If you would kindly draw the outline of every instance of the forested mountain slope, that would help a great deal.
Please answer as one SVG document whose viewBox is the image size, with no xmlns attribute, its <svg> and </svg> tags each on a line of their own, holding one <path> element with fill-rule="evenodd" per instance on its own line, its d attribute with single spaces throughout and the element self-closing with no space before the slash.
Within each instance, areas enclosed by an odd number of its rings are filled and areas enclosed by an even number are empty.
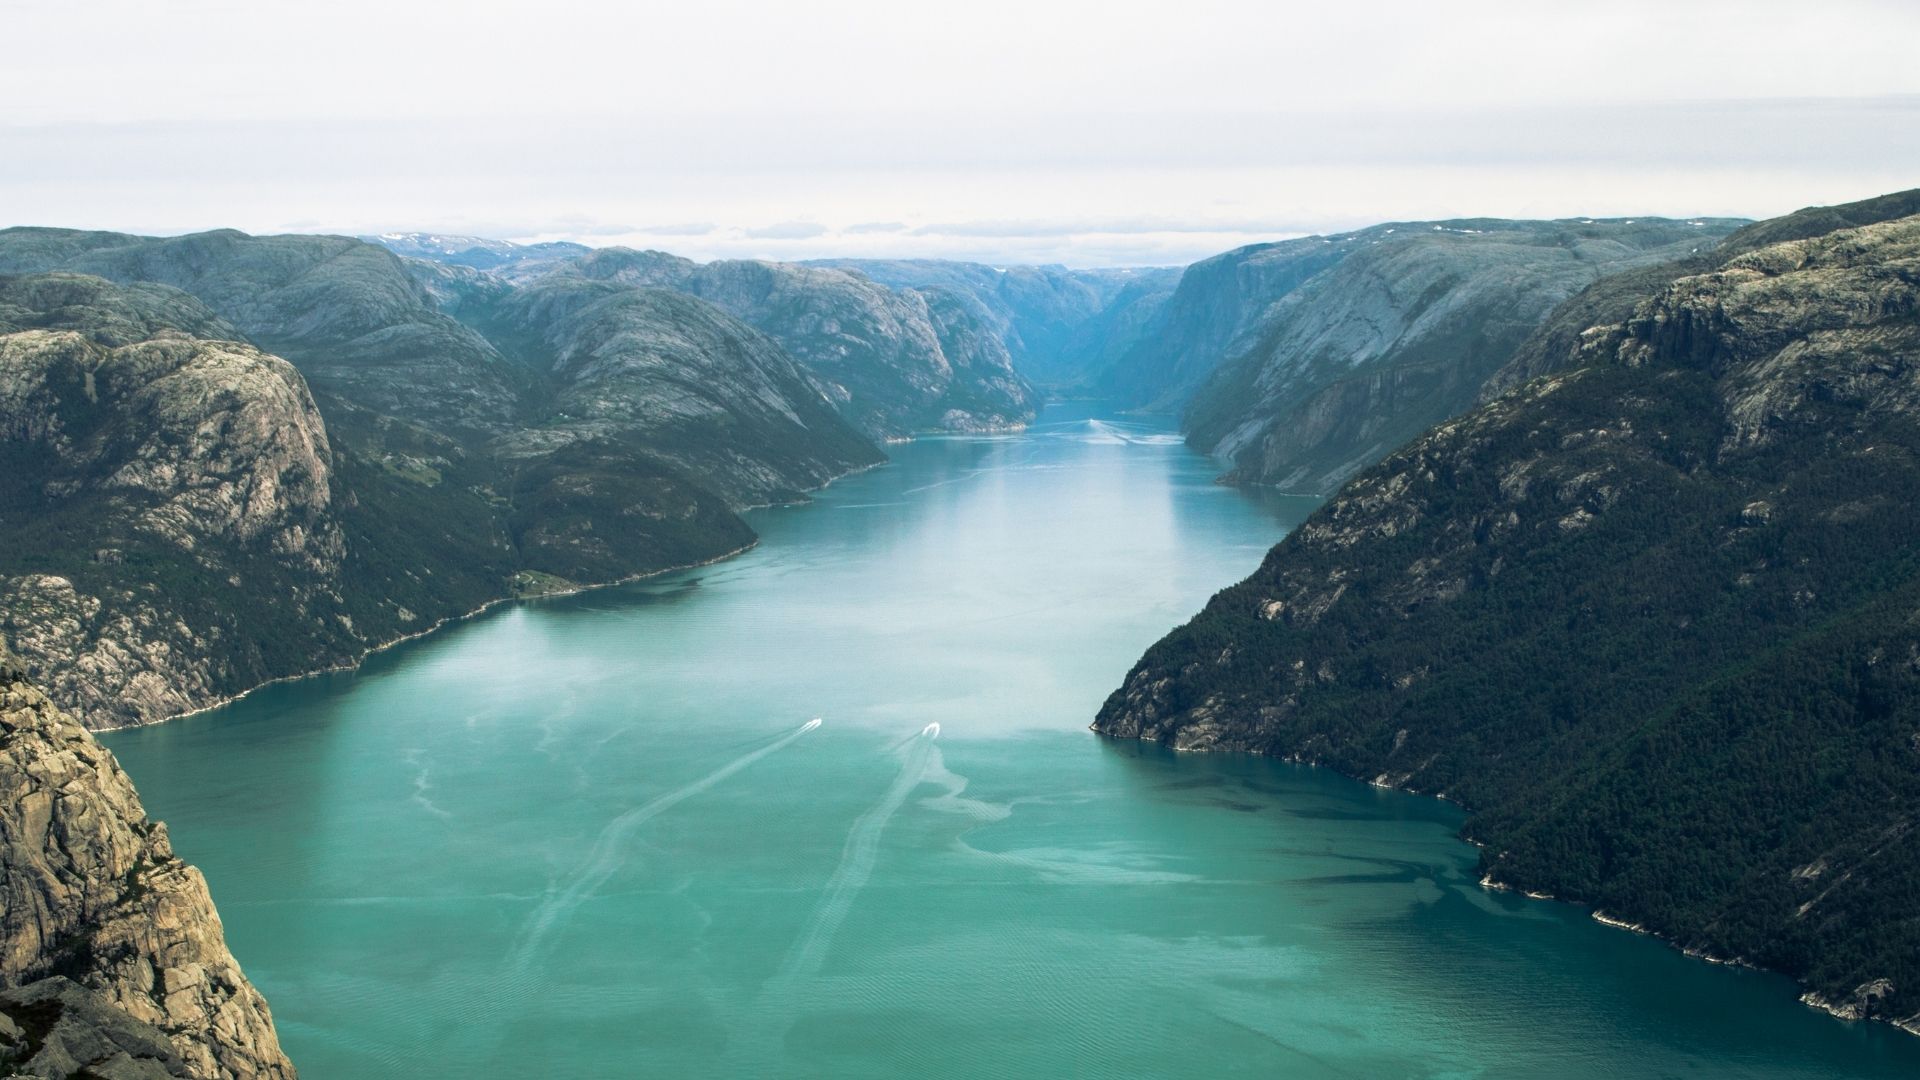
<svg viewBox="0 0 1920 1080">
<path fill-rule="evenodd" d="M 739 508 L 789 499 L 882 455 L 827 402 L 819 384 L 775 342 L 712 305 L 675 293 L 573 278 L 523 287 L 490 283 L 479 330 L 441 311 L 442 298 L 387 250 L 343 238 L 214 234 L 166 239 L 39 229 L 0 230 L 0 268 L 82 267 L 127 283 L 61 273 L 8 278 L 0 287 L 0 448 L 0 617 L 16 628 L 17 646 L 54 699 L 93 727 L 148 721 L 210 704 L 268 679 L 353 662 L 371 648 L 511 594 L 598 583 L 716 557 L 753 542 Z"/>
<path fill-rule="evenodd" d="M 860 275 L 829 267 L 737 260 L 701 264 L 661 253 L 609 247 L 558 265 L 553 274 L 675 290 L 708 301 L 770 335 L 814 375 L 847 420 L 874 439 L 904 438 L 917 432 L 994 430 L 1022 426 L 1033 417 L 1038 398 L 1014 368 L 1001 338 L 974 323 L 970 313 L 947 304 L 940 318 L 933 313 L 942 293 L 890 289 Z"/>
<path fill-rule="evenodd" d="M 1353 775 L 1461 801 L 1491 880 L 1582 902 L 1695 950 L 1782 970 L 1803 980 L 1816 1004 L 1915 1024 L 1920 1016 L 1920 609 L 1920 298 L 1920 216 L 1746 248 L 1714 269 L 1656 285 L 1621 321 L 1586 327 L 1550 373 L 1437 428 L 1362 474 L 1270 553 L 1261 569 L 1151 649 L 1101 709 L 1095 730 L 1192 749 L 1255 751 L 1333 766 Z"/>
</svg>

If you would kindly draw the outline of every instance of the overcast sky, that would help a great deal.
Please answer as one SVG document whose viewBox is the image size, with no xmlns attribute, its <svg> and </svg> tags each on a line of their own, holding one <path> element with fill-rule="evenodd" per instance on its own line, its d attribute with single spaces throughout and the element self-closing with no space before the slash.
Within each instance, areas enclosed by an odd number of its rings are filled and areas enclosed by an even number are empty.
<svg viewBox="0 0 1920 1080">
<path fill-rule="evenodd" d="M 926 256 L 1083 265 L 1179 263 L 1252 241 L 1400 219 L 1460 216 L 1763 215 L 1920 185 L 1920 2 L 1901 0 L 1585 2 L 1123 2 L 809 3 L 313 0 L 0 0 L 8 60 L 0 69 L 0 222 L 172 233 L 227 226 L 254 231 L 433 231 L 658 247 L 695 257 Z"/>
</svg>

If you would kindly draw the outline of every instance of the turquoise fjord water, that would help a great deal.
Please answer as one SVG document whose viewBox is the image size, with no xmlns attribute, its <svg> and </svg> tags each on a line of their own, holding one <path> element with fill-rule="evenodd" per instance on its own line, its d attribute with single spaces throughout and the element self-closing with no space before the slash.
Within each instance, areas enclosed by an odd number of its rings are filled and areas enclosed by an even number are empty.
<svg viewBox="0 0 1920 1080">
<path fill-rule="evenodd" d="M 1920 1073 L 1920 1040 L 1874 1025 L 1844 1025 L 1799 1006 L 1786 979 L 1708 965 L 1591 921 L 1580 909 L 1481 890 L 1453 808 L 1283 763 L 1107 743 L 1083 729 L 1142 648 L 1246 571 L 1313 502 L 1227 490 L 1166 428 L 1060 406 L 1021 436 L 931 440 L 896 448 L 892 465 L 835 484 L 810 505 L 755 513 L 763 545 L 732 561 L 616 589 L 501 609 L 376 657 L 360 671 L 270 687 L 229 708 L 109 739 L 184 855 L 207 871 L 236 954 L 272 1002 L 284 1041 L 307 1080 L 398 1077 L 674 1076 L 963 1077 L 1910 1077 Z"/>
</svg>

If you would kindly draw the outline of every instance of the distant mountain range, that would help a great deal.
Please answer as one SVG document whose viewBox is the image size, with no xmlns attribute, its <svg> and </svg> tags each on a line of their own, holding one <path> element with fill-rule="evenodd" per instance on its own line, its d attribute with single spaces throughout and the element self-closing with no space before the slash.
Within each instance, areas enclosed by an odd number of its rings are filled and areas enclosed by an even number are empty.
<svg viewBox="0 0 1920 1080">
<path fill-rule="evenodd" d="M 940 289 L 960 299 L 974 316 L 999 336 L 1018 370 L 1037 385 L 1059 393 L 1083 395 L 1137 343 L 1182 276 L 1177 268 L 1074 270 L 1056 266 L 995 266 L 939 260 L 825 260 L 814 263 L 856 271 L 882 284 L 897 288 Z"/>
<path fill-rule="evenodd" d="M 402 256 L 487 271 L 518 269 L 586 255 L 594 249 L 584 245 L 565 241 L 528 244 L 471 236 L 410 232 L 360 236 L 359 240 L 383 246 Z"/>
</svg>

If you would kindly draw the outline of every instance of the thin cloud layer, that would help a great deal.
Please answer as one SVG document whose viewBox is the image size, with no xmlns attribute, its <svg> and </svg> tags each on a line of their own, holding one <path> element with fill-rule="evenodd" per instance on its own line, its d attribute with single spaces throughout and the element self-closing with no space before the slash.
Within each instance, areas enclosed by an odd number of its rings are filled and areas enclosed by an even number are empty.
<svg viewBox="0 0 1920 1080">
<path fill-rule="evenodd" d="M 756 5 L 616 5 L 560 0 L 536 19 L 520 6 L 480 0 L 449 22 L 430 4 L 344 0 L 339 18 L 295 21 L 284 7 L 211 0 L 159 7 L 104 0 L 101 6 L 27 2 L 8 11 L 23 40 L 88 40 L 87 50 L 26 50 L 0 72 L 12 108 L 0 124 L 0 221 L 173 233 L 209 228 L 353 233 L 417 231 L 651 246 L 697 257 L 931 257 L 1126 265 L 1181 263 L 1241 244 L 1392 219 L 1636 214 L 1761 216 L 1920 184 L 1920 75 L 1907 54 L 1920 35 L 1920 5 L 1860 0 L 1813 6 L 1779 0 L 1538 4 L 1381 2 L 1344 8 L 1204 0 L 1179 5 L 982 2 L 958 20 L 847 0 L 788 10 Z M 380 42 L 434 41 L 432 51 L 383 47 Z"/>
</svg>

